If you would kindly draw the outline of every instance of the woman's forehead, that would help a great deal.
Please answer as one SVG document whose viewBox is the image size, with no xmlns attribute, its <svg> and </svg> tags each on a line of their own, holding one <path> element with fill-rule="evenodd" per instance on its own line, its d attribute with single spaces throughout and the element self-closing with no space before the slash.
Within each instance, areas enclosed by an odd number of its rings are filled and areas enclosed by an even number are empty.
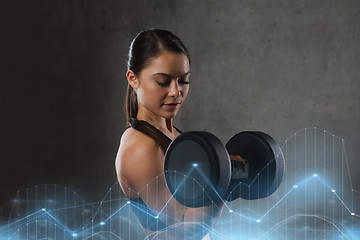
<svg viewBox="0 0 360 240">
<path fill-rule="evenodd" d="M 155 58 L 151 59 L 148 66 L 143 70 L 148 72 L 147 73 L 152 75 L 161 73 L 170 75 L 174 77 L 177 77 L 185 75 L 190 71 L 189 61 L 186 55 L 182 53 L 178 53 L 166 51 L 162 51 L 160 55 Z"/>
</svg>

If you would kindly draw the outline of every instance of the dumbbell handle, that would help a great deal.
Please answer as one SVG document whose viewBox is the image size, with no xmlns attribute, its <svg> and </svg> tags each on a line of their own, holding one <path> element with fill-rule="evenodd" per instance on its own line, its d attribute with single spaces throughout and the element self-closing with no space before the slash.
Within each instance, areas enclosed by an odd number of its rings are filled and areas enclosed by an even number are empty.
<svg viewBox="0 0 360 240">
<path fill-rule="evenodd" d="M 230 160 L 231 164 L 231 179 L 244 179 L 248 178 L 249 172 L 249 165 L 248 161 L 247 161 L 240 156 L 238 155 L 229 155 Z"/>
</svg>

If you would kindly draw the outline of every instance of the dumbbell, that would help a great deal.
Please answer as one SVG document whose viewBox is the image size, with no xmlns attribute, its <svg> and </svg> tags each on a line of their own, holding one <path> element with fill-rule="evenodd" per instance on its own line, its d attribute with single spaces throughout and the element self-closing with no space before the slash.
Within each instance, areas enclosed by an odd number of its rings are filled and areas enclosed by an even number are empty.
<svg viewBox="0 0 360 240">
<path fill-rule="evenodd" d="M 182 133 L 171 142 L 165 154 L 164 171 L 166 183 L 168 188 L 176 200 L 185 206 L 190 207 L 201 207 L 210 205 L 214 201 L 223 200 L 232 201 L 238 198 L 250 200 L 265 198 L 269 196 L 276 191 L 282 180 L 284 169 L 284 157 L 280 147 L 273 138 L 266 134 L 261 132 L 253 131 L 240 132 L 230 139 L 225 146 L 222 143 L 216 136 L 210 133 L 201 131 L 192 131 Z"/>
</svg>

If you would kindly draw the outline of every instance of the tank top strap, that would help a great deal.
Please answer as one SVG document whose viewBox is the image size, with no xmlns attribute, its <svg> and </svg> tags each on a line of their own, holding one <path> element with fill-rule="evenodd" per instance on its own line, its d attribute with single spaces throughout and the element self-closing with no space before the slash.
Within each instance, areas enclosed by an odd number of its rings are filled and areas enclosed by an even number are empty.
<svg viewBox="0 0 360 240">
<path fill-rule="evenodd" d="M 144 120 L 139 120 L 135 118 L 131 118 L 130 121 L 129 126 L 137 130 L 142 132 L 155 140 L 162 150 L 165 153 L 169 145 L 172 141 L 171 139 L 158 129 L 146 121 Z M 182 131 L 181 131 L 174 126 L 173 127 L 180 133 L 182 133 Z"/>
</svg>

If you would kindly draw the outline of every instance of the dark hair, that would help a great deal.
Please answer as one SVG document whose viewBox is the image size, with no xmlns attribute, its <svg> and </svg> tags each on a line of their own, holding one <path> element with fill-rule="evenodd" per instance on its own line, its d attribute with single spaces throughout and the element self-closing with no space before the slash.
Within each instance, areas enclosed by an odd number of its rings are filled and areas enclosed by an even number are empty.
<svg viewBox="0 0 360 240">
<path fill-rule="evenodd" d="M 164 50 L 169 51 L 177 53 L 183 53 L 188 57 L 189 63 L 191 62 L 189 53 L 185 46 L 180 39 L 175 35 L 169 31 L 165 30 L 155 29 L 150 29 L 138 33 L 131 43 L 128 55 L 127 69 L 133 71 L 135 75 L 139 75 L 139 74 L 145 67 L 149 65 L 151 58 L 153 58 L 160 54 Z M 128 126 L 131 118 L 136 118 L 138 111 L 137 97 L 135 92 L 133 88 L 128 84 L 125 105 L 126 103 L 126 121 Z"/>
</svg>

